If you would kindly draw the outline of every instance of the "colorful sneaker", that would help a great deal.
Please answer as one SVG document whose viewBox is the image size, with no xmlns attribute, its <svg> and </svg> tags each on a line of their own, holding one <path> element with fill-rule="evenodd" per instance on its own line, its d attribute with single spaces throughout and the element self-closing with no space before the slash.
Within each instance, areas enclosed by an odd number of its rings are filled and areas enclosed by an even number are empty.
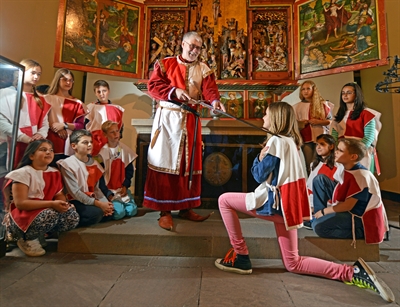
<svg viewBox="0 0 400 307">
<path fill-rule="evenodd" d="M 39 239 L 31 240 L 26 240 L 26 241 L 21 238 L 17 242 L 18 247 L 28 256 L 37 257 L 35 256 L 40 256 L 44 255 L 46 251 L 44 250 L 40 244 Z"/>
<path fill-rule="evenodd" d="M 253 273 L 252 272 L 252 268 L 250 260 L 248 255 L 237 255 L 232 248 L 232 249 L 229 250 L 224 259 L 217 259 L 215 262 L 215 266 L 220 269 L 224 271 L 232 272 L 245 275 Z"/>
<path fill-rule="evenodd" d="M 388 302 L 394 302 L 395 298 L 390 288 L 386 284 L 386 283 L 376 276 L 375 273 L 361 257 L 354 264 L 354 272 L 353 279 L 349 282 L 344 283 L 351 285 L 355 285 L 361 288 L 375 290 L 373 291 L 378 292 L 383 299 Z"/>
</svg>

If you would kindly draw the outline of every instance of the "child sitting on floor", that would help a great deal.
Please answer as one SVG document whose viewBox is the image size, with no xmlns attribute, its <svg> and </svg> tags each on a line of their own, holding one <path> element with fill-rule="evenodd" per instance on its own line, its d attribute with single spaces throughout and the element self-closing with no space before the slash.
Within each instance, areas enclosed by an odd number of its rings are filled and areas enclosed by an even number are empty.
<svg viewBox="0 0 400 307">
<path fill-rule="evenodd" d="M 335 156 L 335 162 L 343 164 L 345 170 L 342 178 L 334 189 L 332 197 L 332 206 L 327 206 L 317 202 L 324 198 L 319 196 L 319 189 L 314 189 L 314 204 L 315 208 L 323 208 L 315 213 L 315 219 L 311 225 L 318 236 L 326 238 L 339 238 L 344 239 L 353 238 L 353 244 L 358 239 L 365 238 L 366 243 L 381 243 L 388 228 L 388 223 L 385 210 L 382 202 L 379 184 L 377 180 L 372 173 L 359 163 L 366 154 L 366 146 L 359 139 L 339 139 Z"/>
<path fill-rule="evenodd" d="M 103 175 L 104 171 L 100 164 L 90 156 L 93 146 L 91 133 L 86 130 L 74 130 L 70 136 L 70 144 L 75 154 L 67 158 L 57 162 L 60 168 L 68 193 L 68 197 L 75 206 L 80 218 L 79 226 L 87 226 L 111 219 L 114 211 L 113 204 L 105 197 L 113 194 L 109 191 L 104 195 L 102 191 L 107 191 L 104 181 Z"/>
<path fill-rule="evenodd" d="M 342 176 L 344 169 L 342 164 L 335 162 L 335 139 L 330 135 L 326 134 L 322 134 L 316 137 L 316 149 L 314 161 L 310 165 L 311 172 L 307 180 L 307 185 L 311 208 L 312 206 L 314 213 L 326 207 L 327 202 L 332 198 L 333 191 L 337 183 Z M 312 229 L 311 225 L 312 221 L 304 221 L 304 227 L 308 229 Z M 314 197 L 318 198 L 316 201 L 317 207 L 314 206 Z M 313 190 L 318 190 L 318 194 L 314 195 Z M 319 205 L 323 205 L 325 207 L 319 207 Z"/>
<path fill-rule="evenodd" d="M 57 169 L 49 166 L 54 158 L 53 146 L 50 140 L 40 139 L 29 143 L 21 160 L 16 170 L 11 172 L 6 175 L 7 183 L 4 193 L 8 212 L 4 222 L 9 233 L 15 238 L 19 238 L 17 242 L 18 247 L 28 256 L 40 256 L 45 254 L 45 250 L 42 247 L 39 238 L 50 232 L 62 232 L 70 230 L 76 227 L 79 221 L 79 216 L 72 204 L 68 203 L 63 191 L 63 186 L 61 174 Z"/>
<path fill-rule="evenodd" d="M 120 131 L 118 127 L 118 123 L 111 121 L 105 121 L 101 127 L 103 132 L 108 141 L 108 143 L 103 146 L 99 153 L 100 157 L 105 169 L 104 177 L 107 188 L 114 193 L 109 198 L 112 202 L 114 206 L 114 219 L 120 219 L 126 216 L 134 216 L 137 212 L 137 207 L 129 189 L 134 172 L 133 162 L 137 156 L 130 148 L 120 142 Z"/>
</svg>

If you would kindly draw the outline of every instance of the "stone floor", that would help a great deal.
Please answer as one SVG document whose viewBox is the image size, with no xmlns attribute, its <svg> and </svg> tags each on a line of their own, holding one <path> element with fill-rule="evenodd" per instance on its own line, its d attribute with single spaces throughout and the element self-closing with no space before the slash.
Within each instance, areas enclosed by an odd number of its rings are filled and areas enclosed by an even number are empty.
<svg viewBox="0 0 400 307">
<path fill-rule="evenodd" d="M 47 254 L 41 257 L 26 257 L 17 247 L 0 260 L 0 307 L 37 306 L 43 307 L 64 306 L 125 306 L 152 307 L 161 306 L 165 307 L 192 306 L 214 307 L 237 306 L 292 306 L 301 307 L 326 306 L 330 307 L 355 306 L 398 306 L 399 303 L 388 304 L 375 292 L 345 285 L 344 283 L 315 277 L 292 274 L 285 270 L 281 261 L 277 259 L 253 259 L 253 274 L 245 276 L 220 271 L 214 267 L 214 258 L 200 257 L 170 257 L 85 254 L 61 253 L 57 252 L 57 240 L 50 239 L 46 248 Z M 400 301 L 400 229 L 391 228 L 389 241 L 384 241 L 380 246 L 380 262 L 368 262 L 375 271 L 392 289 L 397 301 Z M 395 208 L 397 219 L 390 222 L 398 227 L 398 215 L 399 204 Z"/>
</svg>

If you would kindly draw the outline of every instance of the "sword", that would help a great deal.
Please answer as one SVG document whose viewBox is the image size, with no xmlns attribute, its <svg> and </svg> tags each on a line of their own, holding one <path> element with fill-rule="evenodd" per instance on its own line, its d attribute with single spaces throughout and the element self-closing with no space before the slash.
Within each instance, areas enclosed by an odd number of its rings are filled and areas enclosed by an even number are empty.
<svg viewBox="0 0 400 307">
<path fill-rule="evenodd" d="M 247 125 L 258 130 L 260 130 L 268 133 L 272 135 L 280 137 L 278 134 L 273 133 L 267 129 L 263 127 L 259 127 L 249 122 L 242 119 L 236 117 L 228 113 L 218 109 L 214 109 L 209 103 L 208 101 L 204 100 L 197 100 L 191 99 L 193 100 L 189 100 L 194 104 L 198 104 L 211 110 L 214 112 L 219 113 L 228 117 L 234 119 Z"/>
<path fill-rule="evenodd" d="M 200 114 L 185 104 L 177 101 L 171 100 L 167 100 L 170 102 L 177 105 L 182 109 L 193 114 L 195 117 L 195 123 L 193 139 L 193 143 L 191 157 L 189 173 L 189 178 L 188 189 L 190 190 L 192 186 L 193 173 L 196 144 L 197 137 L 198 131 L 198 122 Z"/>
<path fill-rule="evenodd" d="M 189 182 L 188 189 L 191 190 L 192 184 L 193 174 L 194 162 L 196 146 L 198 129 L 198 124 L 199 116 L 195 116 L 195 122 L 193 142 L 192 149 L 191 161 L 190 165 L 189 176 Z"/>
</svg>

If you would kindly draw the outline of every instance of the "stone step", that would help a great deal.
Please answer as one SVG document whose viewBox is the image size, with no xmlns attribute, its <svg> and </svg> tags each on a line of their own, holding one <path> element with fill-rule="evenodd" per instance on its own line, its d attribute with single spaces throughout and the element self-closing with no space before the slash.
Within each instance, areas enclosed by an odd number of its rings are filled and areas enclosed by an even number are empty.
<svg viewBox="0 0 400 307">
<path fill-rule="evenodd" d="M 205 215 L 212 211 L 215 213 L 206 221 L 199 223 L 188 221 L 178 217 L 177 212 L 173 212 L 174 227 L 173 231 L 167 231 L 160 228 L 157 222 L 159 213 L 144 208 L 140 208 L 137 216 L 120 220 L 103 223 L 86 228 L 78 228 L 60 235 L 58 242 L 58 251 L 70 253 L 110 254 L 131 255 L 197 257 L 223 257 L 230 247 L 229 239 L 224 225 L 218 210 L 196 209 L 199 214 Z M 357 240 L 356 249 L 351 246 L 351 240 L 339 239 L 325 239 L 317 237 L 313 231 L 302 228 L 298 230 L 300 255 L 312 256 L 328 260 L 353 261 L 360 257 L 368 261 L 379 261 L 379 245 L 368 245 L 362 240 Z M 244 215 L 239 215 L 244 236 L 248 246 L 251 258 L 266 259 L 277 259 L 281 258 L 273 223 Z"/>
</svg>

